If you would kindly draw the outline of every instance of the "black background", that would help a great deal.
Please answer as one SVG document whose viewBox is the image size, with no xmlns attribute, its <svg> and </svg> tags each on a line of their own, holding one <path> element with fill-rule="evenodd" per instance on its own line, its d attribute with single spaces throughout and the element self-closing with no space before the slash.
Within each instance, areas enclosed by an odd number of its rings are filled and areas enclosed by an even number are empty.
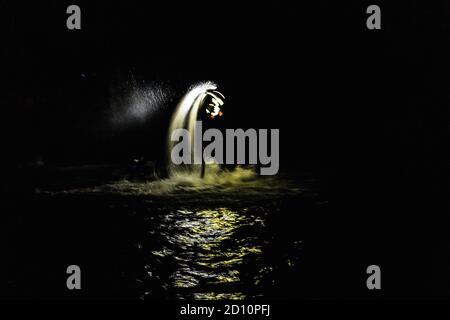
<svg viewBox="0 0 450 320">
<path fill-rule="evenodd" d="M 228 98 L 227 123 L 230 127 L 279 128 L 281 135 L 281 171 L 295 173 L 310 172 L 319 177 L 331 205 L 330 210 L 320 217 L 302 217 L 297 230 L 316 245 L 309 262 L 316 275 L 305 292 L 324 298 L 418 298 L 449 297 L 450 279 L 447 271 L 450 265 L 450 242 L 447 234 L 448 194 L 449 76 L 450 5 L 445 1 L 397 1 L 390 3 L 359 1 L 318 1 L 294 4 L 286 2 L 222 3 L 131 2 L 77 2 L 82 12 L 82 30 L 66 29 L 66 1 L 30 3 L 1 1 L 0 97 L 1 113 L 0 146 L 3 196 L 24 195 L 35 182 L 26 180 L 26 190 L 14 185 L 22 165 L 40 156 L 53 165 L 112 162 L 142 154 L 150 157 L 160 153 L 166 125 L 164 116 L 147 124 L 116 133 L 105 129 L 104 113 L 110 101 L 111 86 L 132 74 L 138 79 L 163 81 L 182 88 L 199 80 L 215 80 Z M 365 267 L 377 263 L 383 270 L 382 292 L 370 292 L 364 287 Z M 367 30 L 366 25 L 366 7 L 376 3 L 382 8 L 382 30 Z"/>
</svg>

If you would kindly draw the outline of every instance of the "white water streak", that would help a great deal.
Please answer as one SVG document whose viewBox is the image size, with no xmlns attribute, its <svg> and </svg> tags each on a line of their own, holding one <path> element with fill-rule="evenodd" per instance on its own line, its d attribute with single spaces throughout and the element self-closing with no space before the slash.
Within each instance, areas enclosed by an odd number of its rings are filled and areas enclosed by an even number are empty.
<svg viewBox="0 0 450 320">
<path fill-rule="evenodd" d="M 185 171 L 187 170 L 192 171 L 195 167 L 199 167 L 193 165 L 188 168 L 180 166 L 174 166 L 171 162 L 171 152 L 174 146 L 177 142 L 171 140 L 171 134 L 176 129 L 188 129 L 191 135 L 191 142 L 195 142 L 196 132 L 195 124 L 198 116 L 199 111 L 208 90 L 217 90 L 217 85 L 212 82 L 205 82 L 196 85 L 191 88 L 180 101 L 172 117 L 169 128 L 168 141 L 168 149 L 167 147 L 168 155 L 168 170 L 170 175 L 173 175 L 181 171 Z M 194 156 L 194 147 L 191 150 L 191 156 Z"/>
</svg>

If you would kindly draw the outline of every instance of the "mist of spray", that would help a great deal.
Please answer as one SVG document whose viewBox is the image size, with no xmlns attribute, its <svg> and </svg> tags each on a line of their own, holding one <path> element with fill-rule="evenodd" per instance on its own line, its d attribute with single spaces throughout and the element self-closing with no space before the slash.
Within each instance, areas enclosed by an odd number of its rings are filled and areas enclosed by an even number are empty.
<svg viewBox="0 0 450 320">
<path fill-rule="evenodd" d="M 118 90 L 119 94 L 112 98 L 113 102 L 110 107 L 110 121 L 111 125 L 117 128 L 126 127 L 133 125 L 146 123 L 149 119 L 162 109 L 164 105 L 168 102 L 171 96 L 170 89 L 157 84 L 138 84 L 134 79 L 124 84 L 126 85 Z"/>
</svg>

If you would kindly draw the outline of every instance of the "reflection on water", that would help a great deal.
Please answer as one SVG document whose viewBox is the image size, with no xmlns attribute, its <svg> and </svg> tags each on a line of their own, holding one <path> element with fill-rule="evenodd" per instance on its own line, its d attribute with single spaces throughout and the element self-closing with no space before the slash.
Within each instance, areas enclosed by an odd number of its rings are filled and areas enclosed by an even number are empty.
<svg viewBox="0 0 450 320">
<path fill-rule="evenodd" d="M 265 220 L 269 212 L 260 207 L 232 209 L 224 207 L 213 209 L 203 209 L 161 210 L 159 215 L 145 216 L 147 235 L 139 245 L 147 265 L 146 274 L 156 283 L 160 283 L 167 295 L 179 298 L 210 299 L 241 299 L 260 295 L 263 290 L 261 286 L 266 285 L 271 281 L 274 268 L 274 264 L 279 264 L 280 260 L 270 260 L 270 249 L 264 253 L 265 248 L 273 244 L 265 228 Z M 301 241 L 297 240 L 285 244 L 291 256 L 281 256 L 283 266 L 275 267 L 292 268 L 298 258 Z M 160 294 L 152 292 L 151 288 L 145 288 L 141 298 L 161 297 Z"/>
<path fill-rule="evenodd" d="M 253 222 L 243 216 L 239 216 L 236 212 L 225 208 L 220 208 L 216 210 L 202 210 L 195 212 L 184 210 L 176 211 L 180 214 L 175 221 L 171 221 L 174 215 L 167 216 L 170 227 L 175 229 L 176 233 L 168 242 L 182 250 L 176 258 L 179 264 L 179 269 L 173 274 L 173 284 L 175 288 L 189 288 L 204 284 L 230 284 L 239 282 L 240 276 L 237 266 L 242 264 L 243 259 L 248 255 L 260 253 L 260 248 L 250 243 L 234 248 L 226 247 L 227 242 L 232 238 L 235 231 L 239 226 L 250 225 L 258 222 Z M 206 299 L 208 294 L 199 293 Z M 228 294 L 229 299 L 234 294 Z"/>
<path fill-rule="evenodd" d="M 238 168 L 230 172 L 224 171 L 211 174 L 205 179 L 187 175 L 176 176 L 169 179 L 150 182 L 138 182 L 120 181 L 116 183 L 92 188 L 65 190 L 64 195 L 79 195 L 99 198 L 100 202 L 111 201 L 110 209 L 131 221 L 132 228 L 126 228 L 126 239 L 134 249 L 125 249 L 128 261 L 123 262 L 123 281 L 129 289 L 142 299 L 239 299 L 263 297 L 278 297 L 283 294 L 290 297 L 296 289 L 295 279 L 302 251 L 302 238 L 290 215 L 298 213 L 298 201 L 302 202 L 302 208 L 307 208 L 307 191 L 287 179 L 255 176 L 254 171 Z"/>
</svg>

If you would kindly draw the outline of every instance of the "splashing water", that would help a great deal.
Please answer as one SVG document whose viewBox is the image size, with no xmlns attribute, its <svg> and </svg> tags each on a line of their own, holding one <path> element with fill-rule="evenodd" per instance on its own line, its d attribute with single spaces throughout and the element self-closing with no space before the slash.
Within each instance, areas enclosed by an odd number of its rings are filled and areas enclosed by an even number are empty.
<svg viewBox="0 0 450 320">
<path fill-rule="evenodd" d="M 168 166 L 167 164 L 169 175 L 172 176 L 178 175 L 181 173 L 192 172 L 198 172 L 200 169 L 198 165 L 184 166 L 176 166 L 171 163 L 171 151 L 177 142 L 171 140 L 171 135 L 174 130 L 179 129 L 187 129 L 190 133 L 190 142 L 195 141 L 196 131 L 195 123 L 198 117 L 198 113 L 203 103 L 208 91 L 217 89 L 217 85 L 209 81 L 207 82 L 200 83 L 190 88 L 190 89 L 181 100 L 178 105 L 171 120 L 169 131 L 167 154 Z M 194 156 L 194 149 L 191 147 L 191 156 Z"/>
<path fill-rule="evenodd" d="M 144 182 L 138 182 L 130 181 L 125 178 L 109 183 L 92 187 L 65 190 L 64 193 L 83 194 L 89 193 L 96 194 L 115 194 L 154 197 L 161 199 L 170 198 L 182 202 L 190 202 L 190 197 L 201 194 L 203 198 L 210 198 L 209 202 L 232 202 L 245 199 L 253 200 L 262 199 L 276 199 L 284 196 L 300 194 L 302 189 L 288 177 L 260 177 L 253 166 L 238 166 L 231 170 L 225 169 L 218 164 L 214 158 L 203 159 L 207 169 L 207 175 L 200 176 L 201 165 L 197 164 L 185 165 L 174 165 L 171 161 L 171 151 L 178 142 L 170 139 L 171 133 L 177 129 L 188 129 L 191 141 L 196 141 L 196 123 L 200 110 L 205 104 L 205 99 L 208 95 L 224 97 L 221 93 L 217 91 L 217 85 L 209 80 L 192 86 L 180 100 L 171 118 L 169 129 L 169 135 L 167 143 L 167 169 L 169 176 L 164 179 L 154 176 L 155 180 Z M 145 90 L 139 89 L 135 83 L 132 97 L 134 102 L 128 110 L 127 116 L 145 113 L 166 98 L 161 87 L 154 86 Z M 191 148 L 191 158 L 194 158 L 195 148 Z M 145 105 L 147 109 L 141 109 L 139 105 Z M 206 113 L 211 114 L 215 110 L 211 111 Z"/>
<path fill-rule="evenodd" d="M 260 200 L 264 201 L 298 195 L 304 190 L 294 181 L 288 177 L 260 177 L 254 168 L 237 167 L 232 170 L 222 169 L 218 164 L 210 164 L 208 168 L 208 174 L 202 179 L 200 175 L 185 171 L 176 171 L 168 178 L 145 182 L 135 182 L 127 180 L 122 180 L 92 187 L 84 187 L 65 190 L 63 194 L 91 194 L 137 196 L 164 202 L 169 199 L 170 205 L 176 206 L 180 204 L 197 203 L 200 199 L 205 204 L 238 202 L 243 201 L 255 202 Z"/>
<path fill-rule="evenodd" d="M 156 174 L 148 181 L 131 182 L 127 176 L 117 180 L 91 187 L 74 188 L 62 191 L 67 194 L 115 194 L 151 197 L 156 197 L 164 200 L 168 198 L 182 202 L 190 202 L 190 197 L 200 195 L 204 198 L 209 198 L 209 202 L 231 202 L 244 199 L 254 200 L 259 199 L 275 199 L 283 196 L 301 194 L 301 188 L 288 177 L 262 177 L 258 175 L 255 168 L 251 166 L 238 166 L 231 170 L 225 169 L 212 158 L 204 159 L 204 163 L 207 167 L 207 172 L 204 176 L 200 175 L 201 166 L 197 164 L 185 165 L 174 165 L 171 161 L 170 153 L 177 141 L 171 141 L 170 136 L 175 129 L 188 129 L 191 141 L 196 141 L 196 123 L 200 110 L 205 104 L 205 98 L 209 95 L 213 96 L 220 95 L 219 99 L 224 97 L 221 93 L 217 91 L 217 85 L 209 80 L 192 86 L 180 100 L 171 118 L 167 146 L 168 163 L 166 163 L 169 176 L 165 179 L 160 179 Z M 127 111 L 121 121 L 128 122 L 134 117 L 139 118 L 158 109 L 160 104 L 168 99 L 169 91 L 157 85 L 150 87 L 139 87 L 136 82 L 132 82 L 133 89 L 130 96 L 124 101 L 117 102 L 118 105 L 127 106 Z M 207 114 L 212 114 L 218 110 L 211 109 Z M 193 157 L 195 148 L 191 148 L 191 157 Z M 59 192 L 42 191 L 42 193 L 57 193 Z"/>
</svg>

